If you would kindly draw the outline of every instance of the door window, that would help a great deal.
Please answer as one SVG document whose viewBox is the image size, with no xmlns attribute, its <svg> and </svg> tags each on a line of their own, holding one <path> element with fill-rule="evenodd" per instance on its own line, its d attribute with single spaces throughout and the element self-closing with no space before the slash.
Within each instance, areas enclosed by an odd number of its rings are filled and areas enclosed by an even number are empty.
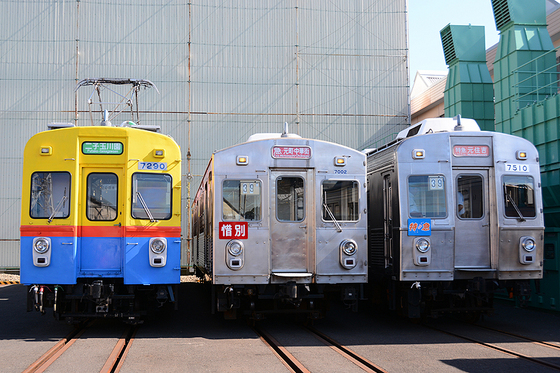
<svg viewBox="0 0 560 373">
<path fill-rule="evenodd" d="M 276 181 L 276 190 L 277 194 L 276 198 L 277 202 L 276 204 L 277 218 L 279 221 L 292 222 L 296 222 L 303 221 L 305 217 L 304 204 L 304 180 L 300 177 L 279 177 Z"/>
<path fill-rule="evenodd" d="M 117 217 L 118 177 L 112 173 L 90 173 L 87 178 L 87 190 L 86 213 L 87 218 L 92 221 L 114 221 Z"/>
<path fill-rule="evenodd" d="M 457 178 L 457 193 L 456 208 L 457 214 L 460 218 L 469 219 L 479 219 L 484 215 L 483 198 L 483 178 L 479 175 L 462 175 Z"/>
</svg>

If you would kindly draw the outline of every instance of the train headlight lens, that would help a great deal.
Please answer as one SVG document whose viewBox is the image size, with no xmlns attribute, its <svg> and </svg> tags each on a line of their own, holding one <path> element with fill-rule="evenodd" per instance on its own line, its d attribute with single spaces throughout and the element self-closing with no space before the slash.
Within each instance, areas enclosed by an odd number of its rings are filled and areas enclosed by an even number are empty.
<svg viewBox="0 0 560 373">
<path fill-rule="evenodd" d="M 340 247 L 345 254 L 350 256 L 355 254 L 357 251 L 358 246 L 356 242 L 352 240 L 344 240 L 340 245 Z"/>
<path fill-rule="evenodd" d="M 233 240 L 229 242 L 228 241 L 227 247 L 229 254 L 233 256 L 239 256 L 242 252 L 244 247 L 242 242 L 237 240 Z"/>
<path fill-rule="evenodd" d="M 522 247 L 528 252 L 533 252 L 531 251 L 535 250 L 536 246 L 534 239 L 530 238 L 525 238 L 522 243 Z"/>
<path fill-rule="evenodd" d="M 516 154 L 516 158 L 519 160 L 526 160 L 527 158 L 527 152 L 525 151 L 517 151 Z"/>
<path fill-rule="evenodd" d="M 428 240 L 421 238 L 423 239 L 419 239 L 416 243 L 416 247 L 418 251 L 422 253 L 426 253 L 430 248 L 430 244 Z"/>
<path fill-rule="evenodd" d="M 49 249 L 50 247 L 50 243 L 48 239 L 46 238 L 42 238 L 42 237 L 34 240 L 33 245 L 34 249 L 37 253 L 42 254 L 46 253 Z"/>
<path fill-rule="evenodd" d="M 159 254 L 163 253 L 166 248 L 166 244 L 164 240 L 159 238 L 154 238 L 150 244 L 150 247 L 151 251 L 155 254 Z"/>
</svg>

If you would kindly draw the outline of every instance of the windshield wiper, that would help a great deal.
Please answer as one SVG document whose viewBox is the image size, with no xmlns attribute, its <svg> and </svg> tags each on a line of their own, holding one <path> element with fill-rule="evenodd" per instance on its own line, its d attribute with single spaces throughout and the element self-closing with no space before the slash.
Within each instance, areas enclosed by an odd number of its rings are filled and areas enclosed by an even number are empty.
<svg viewBox="0 0 560 373">
<path fill-rule="evenodd" d="M 155 222 L 158 220 L 155 220 L 152 214 L 142 196 L 140 192 L 138 191 L 137 190 L 136 195 L 146 213 L 150 220 L 150 222 Z"/>
<path fill-rule="evenodd" d="M 342 228 L 340 224 L 339 224 L 334 215 L 326 203 L 323 203 L 323 206 L 332 220 L 336 227 L 336 229 L 338 232 L 342 232 Z"/>
<path fill-rule="evenodd" d="M 507 190 L 505 190 L 506 200 L 508 200 L 512 205 L 519 216 L 518 221 L 522 222 L 526 220 L 522 214 L 516 203 L 515 203 L 513 199 L 507 192 Z"/>
<path fill-rule="evenodd" d="M 59 211 L 63 205 L 63 204 L 67 199 L 66 195 L 64 195 L 61 199 L 52 213 L 49 217 L 48 219 L 48 223 L 52 222 L 52 221 L 54 217 Z"/>
</svg>

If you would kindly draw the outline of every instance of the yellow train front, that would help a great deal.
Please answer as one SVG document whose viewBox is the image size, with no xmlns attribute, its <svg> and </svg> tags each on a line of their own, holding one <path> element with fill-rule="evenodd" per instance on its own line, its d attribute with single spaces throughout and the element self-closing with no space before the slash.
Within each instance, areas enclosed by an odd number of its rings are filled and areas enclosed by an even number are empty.
<svg viewBox="0 0 560 373">
<path fill-rule="evenodd" d="M 62 126 L 34 135 L 25 146 L 24 156 L 21 225 L 21 282 L 29 287 L 28 298 L 28 311 L 35 309 L 44 313 L 46 308 L 52 307 L 56 318 L 71 320 L 87 317 L 119 317 L 134 323 L 149 311 L 168 302 L 175 302 L 177 285 L 180 281 L 180 259 L 181 237 L 180 218 L 181 156 L 179 147 L 173 139 L 157 132 L 158 128 L 153 126 L 147 130 L 138 128 L 93 126 L 83 127 Z"/>
</svg>

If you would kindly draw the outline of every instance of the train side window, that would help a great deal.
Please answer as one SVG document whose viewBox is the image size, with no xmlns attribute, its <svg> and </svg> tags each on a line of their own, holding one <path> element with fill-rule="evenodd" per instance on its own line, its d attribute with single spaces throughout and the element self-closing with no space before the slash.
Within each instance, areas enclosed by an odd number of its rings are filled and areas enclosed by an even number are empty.
<svg viewBox="0 0 560 373">
<path fill-rule="evenodd" d="M 228 179 L 223 182 L 223 191 L 222 189 L 223 199 L 222 208 L 223 220 L 244 221 L 256 221 L 261 220 L 261 184 L 259 180 L 234 180 Z"/>
<path fill-rule="evenodd" d="M 484 215 L 483 202 L 483 181 L 482 176 L 476 175 L 462 175 L 457 178 L 457 196 L 456 207 L 457 214 L 460 218 L 469 219 L 479 219 Z"/>
<path fill-rule="evenodd" d="M 512 175 L 503 177 L 503 182 L 505 209 L 505 213 L 506 217 L 511 217 L 516 218 L 521 217 L 520 214 L 524 217 L 536 217 L 536 210 L 534 192 L 534 179 L 530 176 L 524 176 Z"/>
<path fill-rule="evenodd" d="M 172 214 L 172 178 L 169 174 L 136 173 L 132 175 L 132 209 L 131 213 L 133 218 L 140 219 L 152 219 L 166 220 L 171 218 Z"/>
<path fill-rule="evenodd" d="M 112 173 L 90 173 L 87 178 L 87 190 L 86 213 L 87 218 L 92 221 L 114 221 L 117 217 L 118 177 Z"/>
<path fill-rule="evenodd" d="M 69 172 L 34 172 L 31 177 L 31 193 L 30 216 L 33 218 L 67 218 L 70 213 L 70 205 L 69 201 L 70 195 L 70 183 L 71 177 Z"/>
<path fill-rule="evenodd" d="M 279 221 L 292 222 L 297 221 L 295 222 L 303 221 L 305 217 L 304 204 L 304 180 L 300 177 L 278 177 L 276 181 L 276 204 L 277 218 Z"/>
<path fill-rule="evenodd" d="M 443 218 L 447 216 L 446 203 L 445 178 L 441 175 L 414 175 L 409 177 L 408 182 L 408 197 L 409 215 L 412 217 Z"/>
<path fill-rule="evenodd" d="M 353 180 L 325 180 L 322 184 L 322 195 L 323 199 L 322 212 L 322 219 L 325 221 L 333 221 L 333 215 L 335 220 L 340 221 L 355 221 L 359 220 L 359 213 L 358 209 L 359 205 L 359 189 L 358 182 Z"/>
</svg>

